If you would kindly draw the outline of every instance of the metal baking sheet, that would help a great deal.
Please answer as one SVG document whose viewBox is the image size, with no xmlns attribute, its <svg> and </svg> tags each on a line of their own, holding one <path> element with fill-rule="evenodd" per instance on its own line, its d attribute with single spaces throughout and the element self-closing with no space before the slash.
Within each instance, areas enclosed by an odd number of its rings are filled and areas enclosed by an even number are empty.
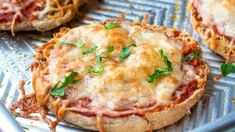
<svg viewBox="0 0 235 132">
<path fill-rule="evenodd" d="M 83 15 L 68 25 L 77 25 L 93 23 L 110 18 L 116 17 L 121 13 L 125 13 L 127 21 L 141 21 L 143 14 L 149 14 L 149 24 L 161 25 L 180 29 L 192 35 L 194 39 L 199 41 L 203 50 L 203 54 L 210 68 L 210 72 L 209 79 L 204 96 L 202 98 L 188 113 L 185 117 L 176 123 L 163 129 L 165 131 L 187 131 L 191 130 L 196 131 L 211 130 L 215 130 L 216 122 L 230 123 L 235 120 L 235 106 L 232 102 L 232 98 L 235 97 L 235 74 L 231 74 L 227 77 L 225 77 L 218 81 L 216 81 L 212 78 L 219 73 L 220 64 L 224 61 L 221 57 L 211 52 L 204 44 L 204 43 L 197 34 L 197 33 L 193 31 L 189 18 L 189 13 L 187 13 L 187 0 L 105 0 L 95 6 L 89 6 L 95 1 L 91 1 L 89 5 L 80 9 Z M 49 39 L 52 32 L 47 33 L 29 32 L 24 32 L 16 33 L 16 37 L 12 37 L 10 32 L 0 32 L 0 98 L 4 103 L 8 107 L 20 97 L 18 90 L 18 82 L 23 79 L 26 80 L 26 92 L 32 92 L 31 83 L 31 75 L 29 71 L 29 68 L 33 58 L 36 48 Z M 41 121 L 34 121 L 17 117 L 16 119 L 26 131 L 49 131 L 47 125 Z M 67 122 L 61 122 L 57 128 L 57 131 L 85 131 L 85 130 L 66 123 Z M 51 113 L 47 114 L 52 118 L 55 118 Z M 226 124 L 222 125 L 226 127 Z"/>
</svg>

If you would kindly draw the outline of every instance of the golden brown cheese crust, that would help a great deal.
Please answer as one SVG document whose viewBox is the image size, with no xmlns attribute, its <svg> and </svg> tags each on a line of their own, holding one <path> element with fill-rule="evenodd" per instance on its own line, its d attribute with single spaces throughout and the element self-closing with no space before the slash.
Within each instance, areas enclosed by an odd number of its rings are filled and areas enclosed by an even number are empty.
<svg viewBox="0 0 235 132">
<path fill-rule="evenodd" d="M 116 131 L 120 130 L 127 131 L 131 130 L 142 131 L 150 129 L 158 129 L 173 123 L 183 117 L 188 110 L 197 102 L 204 92 L 204 88 L 208 71 L 207 67 L 199 56 L 199 71 L 190 64 L 183 64 L 182 61 L 184 54 L 188 50 L 200 49 L 198 44 L 187 35 L 178 31 L 169 29 L 162 27 L 142 25 L 130 23 L 121 22 L 119 27 L 111 29 L 105 29 L 103 25 L 98 24 L 82 26 L 71 30 L 64 29 L 46 44 L 39 48 L 38 54 L 32 67 L 33 77 L 33 87 L 36 93 L 36 98 L 41 105 L 47 105 L 50 110 L 57 115 L 58 120 L 64 119 L 67 121 L 85 128 L 96 130 L 102 128 L 102 121 L 107 131 Z M 67 74 L 75 70 L 79 72 L 79 83 L 71 85 L 66 90 L 66 96 L 62 98 L 54 98 L 49 94 L 52 87 Z M 146 81 L 149 75 L 157 68 L 165 66 L 158 53 L 158 49 L 163 49 L 168 58 L 172 62 L 173 70 L 170 74 L 159 78 L 155 83 L 151 84 Z M 95 55 L 103 52 L 110 44 L 115 50 L 103 61 L 105 72 L 101 74 L 93 74 L 87 73 L 87 67 L 96 65 L 95 59 Z M 86 97 L 89 97 L 92 101 L 90 111 L 96 111 L 96 117 L 77 113 L 76 110 L 81 110 L 84 108 L 78 108 L 70 103 Z M 196 89 L 192 91 L 192 95 L 183 100 L 172 100 L 173 94 L 177 93 L 178 88 L 182 85 L 187 85 L 196 79 Z M 131 55 L 125 61 L 119 61 L 118 56 L 122 48 L 134 43 L 137 46 L 132 49 Z M 71 45 L 58 45 L 57 42 L 63 40 L 78 41 L 82 41 L 86 44 L 82 49 Z M 144 116 L 138 116 L 134 114 L 130 114 L 119 118 L 120 113 L 131 111 L 136 108 L 143 112 Z M 86 55 L 81 54 L 84 49 L 89 48 L 97 45 L 97 51 Z M 154 103 L 154 109 L 148 108 Z M 197 75 L 196 71 L 201 73 Z M 103 117 L 103 114 L 108 115 Z"/>
<path fill-rule="evenodd" d="M 34 20 L 30 21 L 30 20 L 19 22 L 14 22 L 13 24 L 13 21 L 0 23 L 0 30 L 5 30 L 24 31 L 29 31 L 33 30 L 42 31 L 47 31 L 55 28 L 70 21 L 75 15 L 78 11 L 78 7 L 79 7 L 85 3 L 85 0 L 69 0 L 65 1 L 59 0 L 52 1 L 48 0 L 44 0 L 46 1 L 44 7 L 39 11 L 34 12 L 35 15 L 36 13 L 37 18 Z M 54 1 L 59 1 L 57 2 L 62 4 L 59 7 L 55 5 Z"/>
<path fill-rule="evenodd" d="M 196 30 L 206 43 L 207 46 L 213 51 L 225 58 L 227 62 L 234 62 L 235 60 L 235 49 L 233 45 L 235 44 L 235 42 L 233 38 L 227 36 L 226 34 L 220 33 L 218 31 L 215 26 L 208 26 L 204 24 L 202 18 L 193 4 L 193 0 L 192 1 L 189 6 L 189 9 L 191 13 L 191 21 L 194 29 Z M 235 5 L 231 0 L 229 5 L 229 3 L 226 4 L 228 9 L 232 6 L 233 8 Z M 228 0 L 225 1 L 229 2 Z"/>
</svg>

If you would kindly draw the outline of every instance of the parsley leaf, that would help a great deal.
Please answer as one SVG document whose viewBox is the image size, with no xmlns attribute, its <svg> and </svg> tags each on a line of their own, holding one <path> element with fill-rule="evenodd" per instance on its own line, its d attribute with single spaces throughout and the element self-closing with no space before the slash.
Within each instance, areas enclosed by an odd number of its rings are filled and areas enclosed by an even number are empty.
<svg viewBox="0 0 235 132">
<path fill-rule="evenodd" d="M 91 53 L 97 49 L 99 47 L 95 46 L 91 48 L 89 48 L 84 50 L 82 54 L 85 55 Z"/>
<path fill-rule="evenodd" d="M 107 23 L 103 26 L 107 29 L 111 29 L 119 26 L 117 22 L 109 22 Z"/>
<path fill-rule="evenodd" d="M 102 64 L 103 58 L 107 57 L 108 54 L 114 51 L 114 47 L 112 46 L 108 46 L 107 49 L 107 51 L 100 53 L 102 54 L 96 55 L 96 61 L 98 64 L 98 66 L 93 67 L 95 66 L 90 66 L 88 70 L 88 73 L 100 73 L 104 72 L 104 68 Z"/>
<path fill-rule="evenodd" d="M 109 53 L 113 52 L 114 50 L 114 46 L 108 46 L 107 48 Z"/>
<path fill-rule="evenodd" d="M 137 47 L 136 46 L 135 44 L 132 44 L 126 47 L 122 48 L 120 55 L 119 53 L 119 57 L 122 61 L 123 60 L 129 56 L 131 52 L 131 48 L 133 47 Z"/>
<path fill-rule="evenodd" d="M 95 67 L 91 66 L 89 67 L 88 72 L 89 73 L 100 73 L 104 72 L 104 67 L 102 66 L 102 62 L 103 60 L 101 55 L 103 54 L 98 55 L 96 57 L 96 61 L 98 64 L 99 65 Z"/>
<path fill-rule="evenodd" d="M 172 71 L 173 71 L 172 65 L 170 61 L 169 61 L 167 56 L 165 56 L 163 51 L 162 48 L 159 52 L 159 53 L 161 57 L 161 58 L 166 66 L 166 67 L 156 69 L 150 76 L 149 74 L 149 79 L 147 80 L 149 83 L 153 83 L 157 78 L 163 74 L 167 74 Z"/>
<path fill-rule="evenodd" d="M 165 56 L 163 51 L 162 48 L 159 52 L 162 60 L 164 61 L 165 65 L 167 65 L 167 67 L 169 70 L 170 71 L 174 70 L 172 69 L 172 65 L 170 61 L 169 61 L 167 56 Z"/>
<path fill-rule="evenodd" d="M 160 69 L 156 69 L 153 74 L 149 75 L 149 79 L 147 80 L 149 83 L 153 83 L 160 75 L 164 73 L 168 73 L 169 71 L 169 69 L 167 68 L 158 68 Z"/>
<path fill-rule="evenodd" d="M 57 84 L 53 87 L 51 91 L 51 95 L 56 96 L 64 96 L 65 92 L 65 88 L 70 84 L 73 84 L 78 81 L 74 79 L 78 74 L 78 72 L 74 72 L 70 73 L 67 77 L 66 75 L 63 82 L 60 82 L 62 81 L 57 82 Z"/>
<path fill-rule="evenodd" d="M 74 45 L 80 48 L 84 46 L 84 42 L 80 41 L 76 42 L 78 41 L 58 41 L 57 43 L 61 45 L 68 44 Z"/>
<path fill-rule="evenodd" d="M 99 64 L 103 63 L 102 62 L 102 55 L 101 57 L 102 53 L 101 55 L 97 55 L 96 58 L 96 62 Z"/>
<path fill-rule="evenodd" d="M 191 54 L 190 54 L 184 58 L 184 61 L 190 61 L 199 56 L 200 55 L 200 51 L 198 50 L 193 51 Z"/>
<path fill-rule="evenodd" d="M 235 63 L 227 64 L 223 63 L 220 68 L 221 71 L 224 76 L 226 76 L 230 73 L 235 73 Z"/>
<path fill-rule="evenodd" d="M 88 72 L 89 73 L 100 73 L 104 72 L 104 66 L 103 68 L 102 64 L 97 64 L 99 65 L 95 67 L 91 66 L 89 67 Z"/>
</svg>

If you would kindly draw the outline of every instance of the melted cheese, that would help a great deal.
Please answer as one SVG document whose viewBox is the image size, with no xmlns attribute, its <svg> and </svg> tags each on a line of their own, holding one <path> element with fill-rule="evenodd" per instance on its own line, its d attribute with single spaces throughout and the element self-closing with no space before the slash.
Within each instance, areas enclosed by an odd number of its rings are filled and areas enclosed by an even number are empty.
<svg viewBox="0 0 235 132">
<path fill-rule="evenodd" d="M 183 82 L 185 73 L 182 68 L 182 50 L 183 44 L 175 42 L 169 38 L 166 37 L 164 33 L 148 30 L 145 29 L 139 26 L 133 26 L 123 23 L 120 27 L 122 28 L 105 29 L 103 25 L 98 24 L 78 27 L 71 30 L 61 38 L 61 40 L 82 41 L 86 44 L 82 49 L 71 45 L 60 45 L 56 44 L 48 59 L 48 67 L 49 73 L 44 77 L 50 82 L 51 86 L 55 85 L 59 80 L 63 80 L 64 76 L 68 74 L 73 70 L 78 72 L 81 80 L 75 84 L 69 86 L 66 90 L 69 98 L 76 99 L 87 97 L 92 98 L 91 107 L 101 110 L 109 109 L 110 110 L 124 110 L 136 107 L 146 107 L 152 104 L 166 105 L 171 103 L 172 95 L 178 87 L 187 82 Z M 173 70 L 170 74 L 159 77 L 156 82 L 151 84 L 146 81 L 149 75 L 153 73 L 156 68 L 166 67 L 158 52 L 162 48 L 169 59 L 172 62 Z M 96 66 L 95 55 L 105 51 L 108 45 L 114 46 L 115 50 L 106 58 L 103 59 L 103 64 L 105 72 L 101 74 L 91 74 L 86 71 L 91 66 Z M 119 61 L 118 57 L 121 49 L 133 43 L 137 46 L 132 48 L 130 56 L 123 61 Z M 82 55 L 82 51 L 86 48 L 94 47 L 97 46 L 97 51 L 86 55 Z M 194 74 L 191 71 L 188 75 Z M 191 67 L 187 69 L 195 70 Z"/>
<path fill-rule="evenodd" d="M 45 7 L 44 5 L 43 11 L 42 9 L 39 13 L 38 11 L 39 17 L 39 19 L 43 19 L 47 15 L 49 19 L 57 19 L 61 17 L 63 17 L 63 16 L 68 8 L 73 9 L 71 8 L 77 7 L 79 3 L 77 2 L 79 1 L 73 0 L 67 0 L 63 1 L 57 0 L 46 0 Z M 72 4 L 69 3 L 71 2 Z M 52 14 L 54 15 L 51 15 Z"/>
<path fill-rule="evenodd" d="M 216 25 L 216 26 L 219 31 L 219 32 L 231 37 L 235 38 L 235 0 L 194 0 L 194 4 L 197 8 L 202 18 L 204 24 L 209 26 Z"/>
<path fill-rule="evenodd" d="M 25 17 L 22 13 L 22 9 L 23 9 L 29 5 L 30 4 L 36 1 L 32 0 L 22 1 L 17 1 L 13 0 L 11 1 L 3 1 L 1 2 L 0 0 L 0 15 L 2 14 L 4 15 L 6 13 L 10 13 L 14 12 L 15 13 L 13 19 L 11 21 L 11 26 L 10 26 L 13 37 L 15 35 L 14 31 L 14 27 L 16 23 L 16 19 L 19 18 L 23 21 L 27 20 L 29 19 Z M 38 1 L 38 6 L 41 6 L 41 1 Z M 34 12 L 31 14 L 36 14 L 36 12 Z M 20 3 L 21 2 L 23 3 Z"/>
<path fill-rule="evenodd" d="M 11 24 L 10 26 L 13 37 L 14 35 L 14 29 L 16 22 L 17 19 L 20 19 L 21 23 L 26 22 L 24 23 L 30 24 L 33 26 L 34 26 L 34 22 L 39 22 L 44 19 L 57 19 L 67 15 L 67 13 L 68 9 L 72 9 L 68 11 L 73 11 L 83 2 L 76 0 L 32 0 L 28 0 L 20 1 L 14 0 L 2 1 L 0 0 L 0 15 L 4 15 L 7 13 L 14 13 L 14 15 L 12 19 L 10 20 L 9 21 Z M 34 7 L 29 4 L 34 4 L 41 8 L 39 11 L 38 9 L 32 12 L 29 12 L 36 18 L 31 19 L 27 18 L 27 15 L 23 14 L 23 10 L 26 9 L 31 6 L 32 7 Z M 61 25 L 61 20 L 54 24 L 58 26 Z M 8 20 L 6 24 L 7 25 L 8 25 Z"/>
</svg>

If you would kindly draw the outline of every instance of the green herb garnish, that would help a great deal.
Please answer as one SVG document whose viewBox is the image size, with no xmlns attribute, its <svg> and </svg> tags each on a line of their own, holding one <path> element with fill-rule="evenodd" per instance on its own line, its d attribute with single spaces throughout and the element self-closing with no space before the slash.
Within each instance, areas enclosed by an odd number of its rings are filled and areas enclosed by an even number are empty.
<svg viewBox="0 0 235 132">
<path fill-rule="evenodd" d="M 107 29 L 111 29 L 119 26 L 120 25 L 116 22 L 109 22 L 107 23 L 103 26 Z"/>
<path fill-rule="evenodd" d="M 78 41 L 58 41 L 57 43 L 61 45 L 68 44 L 74 45 L 80 48 L 84 46 L 84 42 L 80 41 L 76 42 Z"/>
<path fill-rule="evenodd" d="M 184 61 L 190 61 L 199 56 L 200 55 L 200 51 L 198 50 L 193 51 L 191 54 L 190 54 L 184 58 Z"/>
<path fill-rule="evenodd" d="M 74 83 L 78 81 L 76 80 L 75 79 L 75 78 L 78 74 L 78 72 L 74 72 L 70 73 L 67 77 L 66 75 L 63 82 L 59 81 L 57 83 L 52 89 L 51 91 L 51 95 L 56 96 L 64 96 L 65 94 L 65 88 L 70 84 L 74 84 Z"/>
<path fill-rule="evenodd" d="M 108 46 L 107 48 L 109 53 L 113 52 L 114 50 L 114 46 Z"/>
<path fill-rule="evenodd" d="M 88 70 L 88 73 L 100 73 L 104 72 L 104 67 L 103 69 L 102 62 L 103 60 L 101 55 L 103 54 L 99 55 L 96 56 L 96 61 L 98 64 L 98 66 L 92 67 L 94 66 L 90 66 Z"/>
<path fill-rule="evenodd" d="M 155 70 L 153 74 L 149 75 L 149 79 L 147 80 L 149 83 L 153 83 L 159 76 L 163 74 L 167 74 L 172 71 L 173 71 L 172 65 L 170 61 L 169 61 L 167 56 L 165 56 L 163 51 L 162 48 L 159 52 L 159 53 L 161 57 L 161 58 L 165 64 L 167 66 L 163 68 L 159 68 Z"/>
<path fill-rule="evenodd" d="M 97 55 L 96 58 L 96 62 L 99 64 L 101 64 L 103 59 L 102 60 L 102 55 L 101 57 L 102 53 L 101 55 Z"/>
<path fill-rule="evenodd" d="M 93 66 L 89 67 L 88 72 L 89 73 L 100 73 L 104 72 L 104 68 L 102 64 L 102 62 L 103 60 L 101 55 L 97 55 L 96 57 L 96 61 L 98 64 L 98 66 L 94 67 Z"/>
<path fill-rule="evenodd" d="M 102 64 L 103 59 L 106 55 L 106 54 L 110 53 L 114 51 L 114 47 L 112 46 L 108 46 L 107 49 L 108 50 L 98 55 L 96 55 L 96 61 L 98 64 L 98 66 L 93 67 L 95 66 L 90 66 L 88 70 L 88 73 L 100 73 L 104 72 L 104 68 Z"/>
<path fill-rule="evenodd" d="M 122 48 L 120 55 L 119 53 L 119 57 L 122 61 L 123 60 L 129 56 L 131 52 L 131 48 L 133 47 L 137 47 L 136 46 L 135 44 L 132 44 L 126 47 Z"/>
<path fill-rule="evenodd" d="M 169 72 L 170 71 L 174 70 L 172 69 L 172 65 L 170 61 L 169 61 L 167 56 L 165 56 L 163 51 L 162 48 L 159 52 L 159 53 L 161 57 L 161 58 L 164 62 L 167 67 L 168 70 L 169 68 Z"/>
<path fill-rule="evenodd" d="M 230 73 L 235 73 L 235 63 L 227 64 L 223 63 L 220 68 L 221 72 L 222 72 L 223 76 L 226 76 Z"/>
<path fill-rule="evenodd" d="M 88 70 L 88 73 L 100 73 L 104 72 L 104 66 L 103 68 L 102 64 L 98 64 L 98 66 L 92 67 L 94 66 L 90 66 Z"/>
<path fill-rule="evenodd" d="M 82 54 L 85 55 L 93 52 L 99 47 L 95 46 L 91 48 L 89 48 L 84 50 Z"/>
</svg>

